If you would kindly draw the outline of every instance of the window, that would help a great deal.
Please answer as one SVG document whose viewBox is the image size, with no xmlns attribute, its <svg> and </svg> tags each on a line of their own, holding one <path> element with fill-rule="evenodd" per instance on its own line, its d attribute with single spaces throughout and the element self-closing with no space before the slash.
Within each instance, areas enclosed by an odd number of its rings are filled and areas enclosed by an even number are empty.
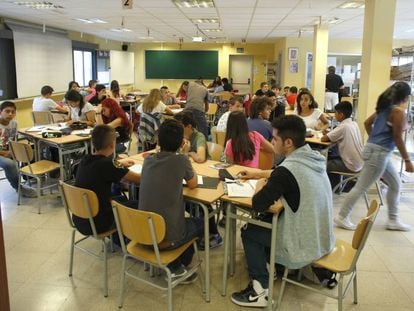
<svg viewBox="0 0 414 311">
<path fill-rule="evenodd" d="M 80 86 L 87 86 L 89 81 L 93 79 L 93 55 L 92 51 L 74 49 L 73 52 L 74 75 L 74 80 L 79 83 Z"/>
</svg>

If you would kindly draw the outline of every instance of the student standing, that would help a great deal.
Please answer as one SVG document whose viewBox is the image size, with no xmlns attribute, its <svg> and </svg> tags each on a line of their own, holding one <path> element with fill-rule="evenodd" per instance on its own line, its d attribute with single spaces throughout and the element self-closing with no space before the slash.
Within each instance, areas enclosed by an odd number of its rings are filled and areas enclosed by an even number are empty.
<svg viewBox="0 0 414 311">
<path fill-rule="evenodd" d="M 177 153 L 184 142 L 184 129 L 181 123 L 173 119 L 165 121 L 160 127 L 158 137 L 158 141 L 160 148 L 160 152 L 150 155 L 145 159 L 142 170 L 142 179 L 140 187 L 139 208 L 141 210 L 153 212 L 159 214 L 164 218 L 166 225 L 166 232 L 164 240 L 160 244 L 160 250 L 171 250 L 179 247 L 196 237 L 201 238 L 203 234 L 203 219 L 185 217 L 185 207 L 183 195 L 183 185 L 182 181 L 185 180 L 188 188 L 192 189 L 197 187 L 197 177 L 187 156 Z M 181 256 L 168 265 L 171 272 L 173 280 L 184 275 L 187 271 L 186 269 L 191 263 L 194 252 L 193 247 L 189 247 Z M 158 192 L 162 190 L 162 195 Z M 193 277 L 191 281 L 196 280 Z"/>
<path fill-rule="evenodd" d="M 280 198 L 284 207 L 284 212 L 278 218 L 276 250 L 276 263 L 291 269 L 298 269 L 310 264 L 315 260 L 329 253 L 335 245 L 332 220 L 332 194 L 329 188 L 329 181 L 326 173 L 325 158 L 319 153 L 312 150 L 305 142 L 306 127 L 303 121 L 299 117 L 291 115 L 282 117 L 273 121 L 273 137 L 272 142 L 274 150 L 277 154 L 287 157 L 274 171 L 240 172 L 244 178 L 268 178 L 259 180 L 256 189 L 256 193 L 252 199 L 252 209 L 257 212 L 265 212 Z M 249 275 L 251 280 L 245 290 L 233 293 L 231 299 L 233 303 L 243 306 L 254 307 L 265 307 L 272 296 L 268 291 L 268 283 L 269 275 L 266 266 L 268 259 L 271 240 L 271 230 L 251 224 L 248 224 L 242 231 L 242 239 Z M 329 189 L 321 192 L 320 189 Z"/>
<path fill-rule="evenodd" d="M 198 80 L 195 82 L 190 82 L 187 86 L 183 85 L 183 89 L 186 90 L 187 94 L 186 105 L 186 109 L 188 109 L 192 112 L 199 131 L 207 137 L 208 137 L 208 127 L 206 118 L 205 114 L 208 110 L 209 106 L 208 99 L 208 91 L 206 87 L 201 84 L 202 80 Z"/>
<path fill-rule="evenodd" d="M 339 153 L 339 156 L 334 158 L 328 158 L 327 167 L 328 175 L 333 189 L 339 182 L 339 175 L 330 174 L 330 172 L 335 171 L 354 173 L 360 171 L 363 165 L 362 153 L 363 147 L 361 134 L 357 123 L 353 121 L 351 117 L 352 113 L 352 103 L 345 101 L 335 105 L 335 119 L 340 123 L 336 128 L 329 132 L 324 132 L 325 135 L 321 138 L 321 142 L 332 142 L 337 144 Z"/>
<path fill-rule="evenodd" d="M 397 147 L 401 156 L 405 163 L 405 170 L 408 172 L 414 172 L 414 168 L 404 143 L 403 134 L 407 126 L 405 115 L 405 106 L 411 94 L 411 88 L 406 82 L 396 82 L 382 93 L 377 100 L 376 112 L 366 119 L 364 123 L 365 129 L 369 135 L 368 141 L 363 151 L 364 165 L 355 186 L 346 197 L 337 217 L 334 219 L 337 226 L 350 230 L 355 230 L 356 226 L 351 222 L 350 217 L 351 212 L 360 196 L 370 188 L 372 184 L 382 177 L 388 187 L 386 199 L 388 207 L 388 217 L 387 230 L 410 231 L 411 227 L 400 220 L 398 209 L 401 183 L 400 178 L 391 161 L 391 157 L 393 150 Z"/>
<path fill-rule="evenodd" d="M 341 76 L 340 76 L 335 73 L 336 69 L 334 66 L 329 66 L 328 69 L 328 73 L 326 76 L 326 80 L 325 85 L 326 89 L 325 98 L 325 111 L 330 112 L 334 110 L 334 106 L 339 102 L 339 92 L 344 88 L 344 84 L 342 79 Z"/>
</svg>

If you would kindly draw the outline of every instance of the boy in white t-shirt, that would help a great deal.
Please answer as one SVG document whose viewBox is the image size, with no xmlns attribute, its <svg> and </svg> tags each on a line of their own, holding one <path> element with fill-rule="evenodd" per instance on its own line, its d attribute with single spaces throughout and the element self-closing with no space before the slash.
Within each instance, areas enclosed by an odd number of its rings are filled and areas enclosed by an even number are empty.
<svg viewBox="0 0 414 311">
<path fill-rule="evenodd" d="M 12 157 L 11 151 L 9 149 L 9 141 L 12 141 L 16 139 L 17 131 L 17 123 L 14 119 L 16 112 L 16 105 L 10 101 L 6 101 L 0 104 L 0 166 L 4 171 L 6 177 L 12 187 L 17 191 L 19 180 L 18 169 L 15 161 Z M 36 192 L 32 189 L 22 185 L 21 188 L 21 194 L 26 197 L 37 197 Z"/>
<path fill-rule="evenodd" d="M 40 97 L 36 97 L 33 101 L 33 111 L 47 111 L 56 110 L 62 112 L 67 112 L 67 109 L 58 105 L 52 98 L 51 100 L 51 96 L 54 90 L 51 86 L 46 85 L 41 88 L 41 95 Z"/>
<path fill-rule="evenodd" d="M 324 131 L 324 136 L 320 139 L 324 142 L 332 142 L 337 143 L 339 156 L 332 158 L 328 157 L 327 169 L 330 179 L 333 188 L 339 181 L 339 177 L 329 173 L 333 171 L 350 172 L 357 172 L 361 170 L 363 165 L 362 153 L 363 145 L 360 131 L 357 123 L 351 119 L 352 111 L 352 104 L 347 101 L 343 101 L 335 106 L 335 118 L 340 124 L 330 132 Z"/>
<path fill-rule="evenodd" d="M 229 100 L 228 105 L 229 103 L 228 111 L 223 114 L 220 118 L 217 124 L 216 130 L 220 132 L 226 132 L 227 128 L 227 124 L 228 118 L 231 112 L 236 111 L 243 111 L 243 106 L 242 101 L 240 97 L 234 97 Z"/>
</svg>

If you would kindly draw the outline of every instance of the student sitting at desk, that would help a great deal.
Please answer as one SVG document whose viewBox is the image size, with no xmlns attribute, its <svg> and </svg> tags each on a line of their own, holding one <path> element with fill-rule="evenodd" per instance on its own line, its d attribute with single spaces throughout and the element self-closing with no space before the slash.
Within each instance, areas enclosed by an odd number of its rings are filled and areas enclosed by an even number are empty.
<svg viewBox="0 0 414 311">
<path fill-rule="evenodd" d="M 116 133 L 114 129 L 106 125 L 97 125 L 92 132 L 92 142 L 96 152 L 93 154 L 88 154 L 83 157 L 78 167 L 75 182 L 75 186 L 80 187 L 94 191 L 98 198 L 99 206 L 98 214 L 94 218 L 96 229 L 98 234 L 109 230 L 115 227 L 114 217 L 111 206 L 111 199 L 118 201 L 123 204 L 132 208 L 138 208 L 138 201 L 126 201 L 122 198 L 111 198 L 111 189 L 113 183 L 118 183 L 123 180 L 137 184 L 141 181 L 141 175 L 131 171 L 127 167 L 133 165 L 133 161 L 124 159 L 114 162 L 112 156 L 115 150 L 116 142 Z M 92 234 L 90 224 L 88 219 L 80 218 L 73 214 L 72 218 L 75 225 L 82 234 L 88 235 Z"/>
<path fill-rule="evenodd" d="M 297 108 L 295 113 L 304 120 L 306 127 L 316 130 L 321 130 L 325 129 L 329 126 L 329 122 L 326 117 L 321 110 L 317 108 L 318 106 L 314 99 L 313 95 L 310 93 L 305 91 L 298 94 L 296 101 L 297 101 Z"/>
<path fill-rule="evenodd" d="M 210 89 L 214 90 L 217 87 L 222 85 L 222 81 L 220 76 L 216 76 L 215 78 L 207 87 L 210 91 Z"/>
<path fill-rule="evenodd" d="M 220 118 L 217 124 L 216 131 L 221 132 L 226 132 L 227 128 L 228 118 L 231 112 L 236 111 L 243 111 L 243 107 L 242 100 L 240 97 L 232 97 L 228 102 L 228 111 L 223 114 Z"/>
<path fill-rule="evenodd" d="M 160 88 L 161 96 L 161 101 L 171 109 L 176 109 L 181 108 L 181 105 L 177 102 L 176 98 L 172 95 L 171 94 L 167 86 L 163 86 Z"/>
<path fill-rule="evenodd" d="M 182 148 L 183 153 L 187 153 L 194 161 L 198 163 L 204 163 L 207 159 L 207 148 L 206 139 L 204 135 L 196 129 L 196 124 L 192 111 L 184 110 L 173 117 L 184 125 L 184 137 L 186 141 Z"/>
<path fill-rule="evenodd" d="M 14 119 L 16 115 L 16 104 L 10 101 L 5 101 L 0 104 L 0 166 L 4 171 L 6 178 L 12 187 L 17 191 L 19 182 L 19 174 L 17 165 L 9 149 L 9 141 L 16 140 L 17 136 L 17 123 Z M 21 187 L 21 192 L 22 196 L 32 198 L 37 197 L 36 191 L 33 189 L 22 184 Z"/>
<path fill-rule="evenodd" d="M 244 113 L 240 111 L 229 113 L 226 135 L 226 140 L 225 154 L 228 162 L 250 167 L 257 168 L 259 167 L 259 158 L 260 150 L 269 153 L 273 153 L 273 148 L 270 142 L 269 142 L 259 133 L 255 131 L 249 131 Z"/>
<path fill-rule="evenodd" d="M 88 88 L 84 91 L 86 91 L 85 99 L 88 103 L 92 97 L 93 98 L 96 94 L 96 89 L 97 81 L 95 80 L 90 80 L 88 84 Z"/>
<path fill-rule="evenodd" d="M 54 90 L 51 86 L 46 85 L 41 88 L 41 96 L 39 97 L 34 98 L 33 103 L 33 111 L 48 111 L 55 110 L 66 113 L 67 111 L 66 107 L 62 107 L 56 103 L 52 98 L 51 100 L 51 96 Z"/>
<path fill-rule="evenodd" d="M 265 96 L 269 89 L 269 86 L 267 82 L 262 82 L 260 85 L 260 89 L 255 92 L 254 96 L 257 97 Z"/>
<path fill-rule="evenodd" d="M 189 81 L 183 81 L 178 91 L 177 92 L 176 97 L 178 100 L 185 101 L 187 98 L 187 90 L 189 83 Z"/>
<path fill-rule="evenodd" d="M 223 78 L 222 80 L 223 86 L 223 90 L 226 91 L 231 92 L 233 91 L 233 87 L 231 83 L 230 85 L 228 78 Z"/>
<path fill-rule="evenodd" d="M 110 97 L 114 99 L 120 104 L 120 101 L 122 96 L 120 92 L 120 88 L 119 84 L 117 80 L 112 80 L 110 86 Z"/>
<path fill-rule="evenodd" d="M 102 101 L 102 107 L 101 118 L 98 117 L 98 124 L 106 124 L 115 129 L 118 134 L 116 149 L 116 153 L 119 153 L 125 150 L 124 143 L 130 140 L 130 133 L 132 129 L 132 125 L 127 117 L 125 112 L 122 108 L 113 98 L 107 98 Z"/>
<path fill-rule="evenodd" d="M 173 113 L 170 107 L 165 104 L 162 100 L 162 94 L 160 90 L 156 89 L 152 89 L 149 94 L 149 95 L 145 97 L 142 104 L 138 108 L 138 112 L 142 114 L 142 113 L 155 114 L 166 114 L 173 115 Z"/>
<path fill-rule="evenodd" d="M 182 181 L 185 180 L 188 188 L 192 189 L 197 187 L 197 177 L 187 156 L 177 153 L 184 142 L 183 138 L 184 130 L 181 123 L 173 119 L 168 119 L 160 127 L 158 137 L 158 143 L 160 147 L 160 152 L 151 154 L 145 159 L 142 170 L 142 174 L 143 178 L 140 185 L 139 208 L 141 210 L 153 212 L 159 214 L 164 218 L 166 225 L 166 233 L 165 238 L 160 244 L 160 249 L 164 250 L 169 249 L 175 249 L 186 243 L 195 237 L 202 238 L 204 223 L 202 218 L 185 218 L 185 207 L 183 195 L 183 185 Z M 195 250 L 191 246 L 178 258 L 168 265 L 173 279 L 183 276 L 187 272 L 186 267 L 190 265 Z M 159 191 L 163 191 L 161 196 Z M 190 280 L 195 281 L 195 277 Z"/>
<path fill-rule="evenodd" d="M 297 98 L 297 96 L 298 90 L 296 86 L 291 86 L 293 87 L 289 87 L 288 92 L 286 96 L 286 99 L 289 106 L 290 110 L 294 110 Z M 285 88 L 286 90 L 286 87 Z"/>
<path fill-rule="evenodd" d="M 332 218 L 332 192 L 325 189 L 330 189 L 329 180 L 326 173 L 325 157 L 313 150 L 305 143 L 306 126 L 301 118 L 292 115 L 281 117 L 273 121 L 273 137 L 272 142 L 275 153 L 287 157 L 274 171 L 240 172 L 243 178 L 268 178 L 259 181 L 256 188 L 256 193 L 252 199 L 252 209 L 257 212 L 266 212 L 277 200 L 281 199 L 284 206 L 284 212 L 278 218 L 276 250 L 276 263 L 291 269 L 298 269 L 310 264 L 331 251 L 335 245 Z M 268 259 L 271 240 L 271 230 L 251 224 L 248 224 L 242 231 L 241 235 L 247 263 L 249 275 L 251 280 L 246 289 L 232 294 L 231 300 L 236 304 L 243 306 L 256 307 L 267 307 L 268 297 L 273 294 L 268 292 L 268 283 L 269 275 L 266 266 Z"/>
<path fill-rule="evenodd" d="M 250 131 L 255 131 L 261 134 L 266 140 L 270 141 L 272 137 L 272 128 L 271 124 L 268 120 L 270 115 L 273 103 L 270 98 L 266 96 L 262 96 L 260 97 L 256 97 L 252 102 L 249 108 L 249 119 L 247 120 L 247 124 Z"/>
<path fill-rule="evenodd" d="M 96 89 L 96 93 L 93 97 L 89 99 L 89 103 L 90 103 L 95 106 L 99 105 L 104 100 L 107 98 L 106 94 L 107 94 L 105 85 L 101 84 L 97 84 L 95 88 Z"/>
<path fill-rule="evenodd" d="M 82 122 L 87 124 L 87 126 L 93 127 L 96 121 L 95 116 L 96 113 L 94 108 L 91 104 L 87 102 L 85 103 L 83 96 L 75 90 L 69 90 L 65 95 L 65 100 L 68 105 L 70 109 L 68 124 L 72 124 L 74 122 Z"/>
<path fill-rule="evenodd" d="M 330 142 L 337 143 L 339 156 L 332 158 L 328 156 L 327 169 L 328 175 L 330 179 L 332 188 L 338 184 L 339 180 L 339 175 L 329 173 L 333 171 L 348 172 L 353 173 L 358 172 L 362 169 L 363 163 L 362 155 L 363 145 L 360 131 L 357 123 L 351 119 L 352 111 L 352 103 L 345 101 L 338 104 L 334 107 L 335 111 L 335 118 L 340 124 L 330 132 L 324 131 L 324 135 L 321 139 L 322 142 Z"/>
</svg>

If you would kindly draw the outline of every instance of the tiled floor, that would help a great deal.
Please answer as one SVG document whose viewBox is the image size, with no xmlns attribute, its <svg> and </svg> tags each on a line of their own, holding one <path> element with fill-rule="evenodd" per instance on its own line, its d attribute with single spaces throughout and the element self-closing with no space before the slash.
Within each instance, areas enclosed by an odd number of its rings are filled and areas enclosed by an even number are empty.
<svg viewBox="0 0 414 311">
<path fill-rule="evenodd" d="M 61 202 L 53 198 L 38 200 L 24 199 L 21 206 L 16 206 L 16 195 L 5 181 L 0 181 L 0 195 L 5 235 L 8 276 L 12 310 L 20 311 L 51 310 L 117 310 L 117 302 L 120 276 L 121 256 L 119 251 L 111 255 L 109 261 L 109 296 L 104 298 L 101 291 L 102 263 L 82 253 L 76 252 L 73 277 L 68 277 L 70 231 Z M 343 310 L 390 310 L 414 310 L 414 231 L 406 233 L 385 231 L 386 209 L 382 207 L 359 263 L 359 305 L 352 304 L 352 291 L 346 296 Z M 210 303 L 205 303 L 201 297 L 200 284 L 178 286 L 174 290 L 174 302 L 175 310 L 239 310 L 243 309 L 231 303 L 229 295 L 222 297 L 220 293 L 223 257 L 223 247 L 211 251 L 212 290 Z M 166 310 L 165 293 L 128 279 L 124 310 Z M 287 286 L 282 310 L 336 310 L 336 301 L 292 286 Z M 248 280 L 243 251 L 238 237 L 236 276 L 229 279 L 228 293 L 244 288 Z M 401 218 L 414 226 L 414 188 L 411 184 L 411 191 L 403 194 L 401 200 Z M 356 220 L 364 215 L 366 210 L 362 199 L 351 217 Z M 351 240 L 352 232 L 335 228 L 336 238 Z M 334 196 L 335 212 L 339 207 L 343 197 Z M 42 215 L 37 215 L 37 204 L 42 204 Z M 275 282 L 275 293 L 279 291 L 280 281 Z M 96 243 L 88 243 L 93 248 L 97 251 Z M 143 269 L 138 264 L 137 269 Z"/>
</svg>

